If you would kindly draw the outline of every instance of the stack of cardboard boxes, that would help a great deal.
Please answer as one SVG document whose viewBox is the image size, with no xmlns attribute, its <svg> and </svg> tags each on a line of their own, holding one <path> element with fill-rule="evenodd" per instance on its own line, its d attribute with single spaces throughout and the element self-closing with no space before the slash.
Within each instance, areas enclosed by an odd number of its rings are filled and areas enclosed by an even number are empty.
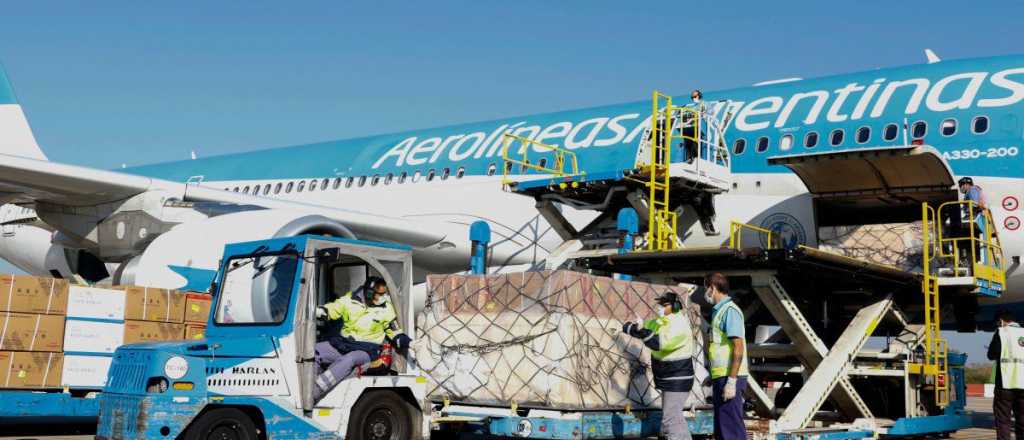
<svg viewBox="0 0 1024 440">
<path fill-rule="evenodd" d="M 0 388 L 36 388 L 59 387 L 98 389 L 104 387 L 113 353 L 121 344 L 201 338 L 210 306 L 210 296 L 163 289 L 129 286 L 102 288 L 70 285 L 64 280 L 9 275 L 0 277 L 0 311 L 5 317 L 0 328 Z"/>
</svg>

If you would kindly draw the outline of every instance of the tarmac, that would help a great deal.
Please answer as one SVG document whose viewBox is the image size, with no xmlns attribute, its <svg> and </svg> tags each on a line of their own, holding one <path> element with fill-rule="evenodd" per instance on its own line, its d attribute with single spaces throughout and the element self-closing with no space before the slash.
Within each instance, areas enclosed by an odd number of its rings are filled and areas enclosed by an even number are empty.
<svg viewBox="0 0 1024 440">
<path fill-rule="evenodd" d="M 0 440 L 93 440 L 92 428 L 87 426 L 75 426 L 55 427 L 50 425 L 45 427 L 37 426 L 1 427 L 2 436 Z M 991 398 L 969 397 L 967 407 L 970 411 L 975 411 L 978 418 L 992 422 L 992 402 Z M 994 429 L 987 429 L 975 428 L 955 433 L 951 438 L 959 440 L 988 440 L 996 438 Z"/>
</svg>

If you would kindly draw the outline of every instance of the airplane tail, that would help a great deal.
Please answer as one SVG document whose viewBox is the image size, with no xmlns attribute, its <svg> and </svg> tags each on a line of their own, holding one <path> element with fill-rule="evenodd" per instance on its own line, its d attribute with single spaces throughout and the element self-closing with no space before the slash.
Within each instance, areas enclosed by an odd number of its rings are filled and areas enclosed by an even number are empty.
<svg viewBox="0 0 1024 440">
<path fill-rule="evenodd" d="M 46 156 L 39 147 L 32 132 L 24 113 L 15 96 L 4 69 L 0 65 L 0 154 L 11 155 L 40 160 L 47 160 Z"/>
</svg>

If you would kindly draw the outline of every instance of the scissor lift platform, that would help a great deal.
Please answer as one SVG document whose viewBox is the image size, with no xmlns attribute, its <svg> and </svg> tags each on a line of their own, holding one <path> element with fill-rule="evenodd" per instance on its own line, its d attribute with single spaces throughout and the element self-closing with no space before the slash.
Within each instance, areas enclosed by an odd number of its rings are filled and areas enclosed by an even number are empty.
<svg viewBox="0 0 1024 440">
<path fill-rule="evenodd" d="M 925 329 L 906 314 L 917 317 L 924 313 L 921 293 L 923 274 L 800 245 L 792 249 L 752 247 L 694 248 L 660 252 L 637 252 L 596 255 L 581 254 L 574 260 L 579 267 L 595 271 L 624 274 L 665 283 L 680 282 L 698 283 L 707 272 L 721 272 L 732 280 L 735 297 L 747 317 L 748 336 L 757 325 L 778 326 L 779 330 L 766 344 L 747 340 L 752 372 L 756 379 L 791 383 L 795 393 L 786 401 L 771 399 L 756 386 L 747 392 L 747 399 L 753 402 L 759 414 L 771 420 L 769 432 L 782 438 L 803 431 L 812 439 L 816 429 L 832 430 L 830 435 L 858 432 L 895 436 L 938 434 L 972 426 L 963 395 L 955 392 L 945 407 L 936 406 L 928 374 L 923 373 Z M 962 389 L 962 358 L 950 361 L 948 389 Z M 884 336 L 889 341 L 882 349 L 866 347 L 872 337 Z M 690 300 L 710 309 L 697 294 Z"/>
</svg>

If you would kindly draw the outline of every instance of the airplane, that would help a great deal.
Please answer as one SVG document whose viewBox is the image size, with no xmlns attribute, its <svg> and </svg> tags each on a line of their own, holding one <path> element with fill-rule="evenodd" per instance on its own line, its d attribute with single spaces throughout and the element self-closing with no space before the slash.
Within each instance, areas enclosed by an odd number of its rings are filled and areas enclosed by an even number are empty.
<svg viewBox="0 0 1024 440">
<path fill-rule="evenodd" d="M 535 201 L 503 190 L 502 138 L 507 132 L 572 151 L 588 174 L 633 168 L 650 119 L 651 102 L 643 101 L 310 144 L 109 170 L 49 162 L 37 143 L 5 75 L 0 72 L 0 204 L 0 256 L 28 273 L 174 288 L 206 289 L 224 243 L 311 232 L 381 240 L 412 246 L 418 281 L 427 273 L 466 270 L 469 253 L 468 225 L 480 219 L 489 222 L 494 234 L 490 259 L 493 269 L 539 265 L 565 241 L 535 209 Z M 956 198 L 956 178 L 970 176 L 984 189 L 1008 264 L 1007 287 L 1000 298 L 983 301 L 978 318 L 990 320 L 997 307 L 1024 312 L 1024 276 L 1018 266 L 1024 243 L 1020 229 L 1023 163 L 1021 118 L 1024 114 L 1024 55 L 943 61 L 930 54 L 929 63 L 807 79 L 792 78 L 727 90 L 704 92 L 704 100 L 716 114 L 729 116 L 725 129 L 731 164 L 729 191 L 716 196 L 713 224 L 704 226 L 691 215 L 680 227 L 685 246 L 723 245 L 730 219 L 778 230 L 786 242 L 817 245 L 819 226 L 837 225 L 868 212 L 900 223 L 920 219 L 920 198 Z M 842 173 L 809 163 L 835 155 L 915 145 L 933 152 L 931 161 L 906 162 L 905 186 L 898 195 L 889 188 L 865 188 L 863 197 L 829 188 L 829 184 L 850 185 Z M 596 220 L 594 213 L 567 209 L 562 213 L 576 226 Z"/>
</svg>

